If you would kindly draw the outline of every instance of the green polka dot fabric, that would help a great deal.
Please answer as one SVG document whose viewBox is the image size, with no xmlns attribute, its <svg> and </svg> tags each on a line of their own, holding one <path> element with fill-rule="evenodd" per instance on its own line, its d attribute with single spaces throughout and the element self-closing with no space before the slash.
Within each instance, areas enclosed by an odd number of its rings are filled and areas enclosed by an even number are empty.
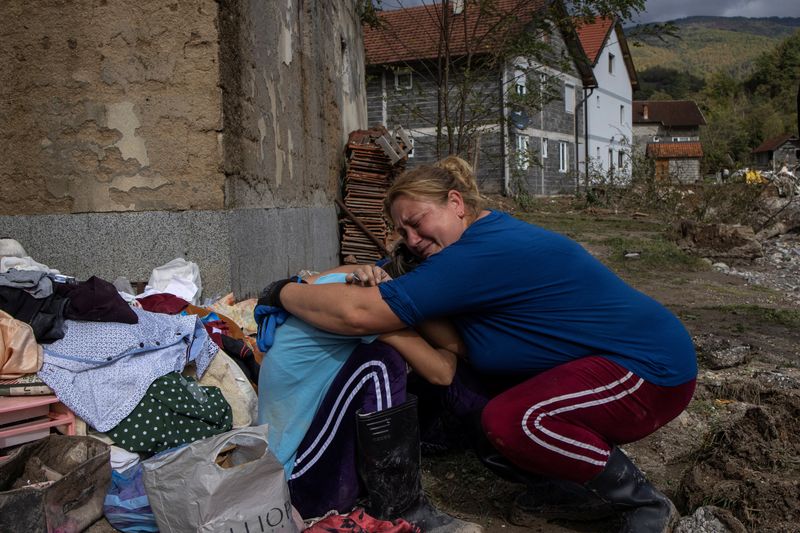
<svg viewBox="0 0 800 533">
<path fill-rule="evenodd" d="M 142 400 L 125 419 L 106 433 L 118 446 L 132 452 L 145 453 L 154 453 L 228 431 L 232 428 L 232 410 L 218 387 L 200 387 L 194 379 L 175 372 L 158 378 L 151 384 Z"/>
</svg>

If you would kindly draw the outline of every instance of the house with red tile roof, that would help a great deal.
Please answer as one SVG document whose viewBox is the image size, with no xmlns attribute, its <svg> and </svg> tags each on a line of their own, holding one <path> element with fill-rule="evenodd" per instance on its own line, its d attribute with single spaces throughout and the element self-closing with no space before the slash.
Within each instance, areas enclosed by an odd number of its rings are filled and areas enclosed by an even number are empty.
<svg viewBox="0 0 800 533">
<path fill-rule="evenodd" d="M 674 180 L 684 183 L 692 183 L 700 179 L 700 160 L 703 155 L 702 146 L 699 141 L 691 141 L 687 142 L 667 142 L 649 143 L 646 148 L 646 155 L 655 161 L 655 176 L 657 180 Z"/>
<path fill-rule="evenodd" d="M 796 167 L 800 161 L 800 139 L 795 135 L 786 133 L 766 140 L 760 145 L 752 151 L 754 160 L 754 166 L 759 169 L 766 170 L 778 171 L 785 165 L 790 170 Z"/>
<path fill-rule="evenodd" d="M 700 140 L 700 127 L 706 124 L 705 118 L 695 101 L 633 101 L 633 125 L 634 147 L 655 160 L 656 164 L 656 175 L 663 179 L 673 179 L 686 183 L 691 183 L 700 180 L 700 160 L 703 155 Z"/>
<path fill-rule="evenodd" d="M 479 186 L 483 192 L 521 193 L 540 195 L 574 192 L 579 180 L 579 154 L 583 152 L 584 122 L 580 106 L 584 89 L 597 84 L 575 29 L 562 3 L 542 0 L 497 0 L 491 9 L 479 9 L 476 3 L 470 1 L 450 2 L 450 9 L 445 11 L 440 2 L 379 13 L 380 26 L 363 28 L 367 68 L 367 107 L 370 126 L 379 123 L 391 128 L 401 124 L 413 138 L 414 150 L 408 166 L 431 162 L 454 152 L 476 164 Z M 509 53 L 523 42 L 542 53 Z M 464 127 L 447 130 L 447 124 L 458 124 L 462 115 Z"/>
<path fill-rule="evenodd" d="M 631 173 L 630 155 L 633 140 L 632 117 L 632 92 L 638 88 L 638 79 L 624 32 L 619 21 L 609 17 L 598 17 L 593 22 L 576 23 L 581 44 L 592 66 L 598 87 L 586 89 L 586 104 L 583 109 L 586 126 L 585 141 L 586 152 L 583 159 L 586 163 L 585 173 L 596 179 L 603 180 L 611 179 L 629 181 Z"/>
</svg>

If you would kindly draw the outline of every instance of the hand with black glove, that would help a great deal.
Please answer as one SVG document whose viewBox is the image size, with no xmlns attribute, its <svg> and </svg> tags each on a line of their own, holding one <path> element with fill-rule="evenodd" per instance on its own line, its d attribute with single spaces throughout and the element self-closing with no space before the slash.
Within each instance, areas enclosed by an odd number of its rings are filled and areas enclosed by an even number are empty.
<svg viewBox="0 0 800 533">
<path fill-rule="evenodd" d="M 299 283 L 307 283 L 298 276 L 292 276 L 292 277 L 275 281 L 266 286 L 260 293 L 257 305 L 267 305 L 273 307 L 283 308 L 280 298 L 280 292 L 287 284 L 296 282 Z"/>
</svg>

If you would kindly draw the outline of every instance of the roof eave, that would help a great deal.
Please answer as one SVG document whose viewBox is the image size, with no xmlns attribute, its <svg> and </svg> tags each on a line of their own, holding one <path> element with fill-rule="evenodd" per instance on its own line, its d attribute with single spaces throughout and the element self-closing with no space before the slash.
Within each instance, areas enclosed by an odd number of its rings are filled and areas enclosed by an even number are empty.
<svg viewBox="0 0 800 533">
<path fill-rule="evenodd" d="M 551 6 L 557 13 L 561 23 L 557 25 L 569 52 L 574 61 L 576 67 L 579 71 L 584 89 L 589 88 L 597 88 L 599 85 L 593 71 L 593 66 L 584 50 L 574 25 L 574 24 L 564 22 L 571 20 L 568 15 L 566 9 L 561 1 L 553 1 Z"/>
<path fill-rule="evenodd" d="M 630 80 L 632 88 L 636 91 L 639 87 L 638 78 L 633 61 L 629 46 L 622 27 L 619 21 L 617 19 L 613 27 L 617 34 L 618 38 L 618 42 L 622 51 L 623 57 Z"/>
</svg>

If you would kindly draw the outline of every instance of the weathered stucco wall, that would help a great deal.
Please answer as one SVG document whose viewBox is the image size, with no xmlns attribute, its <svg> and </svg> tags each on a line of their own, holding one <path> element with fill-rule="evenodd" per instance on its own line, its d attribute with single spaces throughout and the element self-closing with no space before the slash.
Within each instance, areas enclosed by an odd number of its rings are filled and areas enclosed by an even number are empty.
<svg viewBox="0 0 800 533">
<path fill-rule="evenodd" d="M 220 22 L 222 41 L 222 83 L 224 91 L 225 169 L 228 179 L 226 206 L 240 208 L 304 204 L 327 205 L 332 202 L 341 170 L 344 142 L 349 131 L 363 126 L 366 115 L 366 100 L 363 93 L 364 75 L 360 31 L 351 1 L 317 1 L 287 0 L 279 12 L 274 3 L 255 0 L 234 0 L 226 3 Z"/>
<path fill-rule="evenodd" d="M 269 281 L 302 268 L 325 269 L 338 263 L 338 238 L 335 200 L 347 133 L 367 125 L 361 28 L 353 0 L 233 0 L 219 3 L 213 0 L 7 0 L 0 3 L 0 169 L 0 237 L 18 238 L 33 257 L 80 279 L 93 275 L 146 280 L 152 268 L 179 256 L 199 263 L 207 296 L 233 289 L 240 296 L 252 294 Z"/>
<path fill-rule="evenodd" d="M 83 0 L 64 2 L 53 0 L 8 0 L 0 3 L 0 62 L 2 73 L 0 88 L 0 153 L 0 189 L 3 193 L 0 214 L 30 214 L 222 208 L 224 183 L 218 138 L 222 125 L 221 91 L 218 86 L 217 4 L 212 0 L 191 1 Z"/>
<path fill-rule="evenodd" d="M 366 127 L 363 48 L 360 24 L 352 0 L 265 2 L 261 0 L 233 0 L 225 2 L 220 14 L 221 82 L 223 88 L 225 173 L 227 177 L 225 206 L 232 210 L 233 235 L 247 235 L 232 242 L 231 268 L 234 273 L 233 289 L 238 293 L 245 294 L 275 278 L 295 273 L 298 268 L 325 269 L 338 263 L 338 234 L 334 203 L 342 170 L 344 145 L 350 130 Z M 303 206 L 318 211 L 304 224 L 277 224 L 271 209 Z M 254 259 L 253 250 L 261 252 Z"/>
</svg>

